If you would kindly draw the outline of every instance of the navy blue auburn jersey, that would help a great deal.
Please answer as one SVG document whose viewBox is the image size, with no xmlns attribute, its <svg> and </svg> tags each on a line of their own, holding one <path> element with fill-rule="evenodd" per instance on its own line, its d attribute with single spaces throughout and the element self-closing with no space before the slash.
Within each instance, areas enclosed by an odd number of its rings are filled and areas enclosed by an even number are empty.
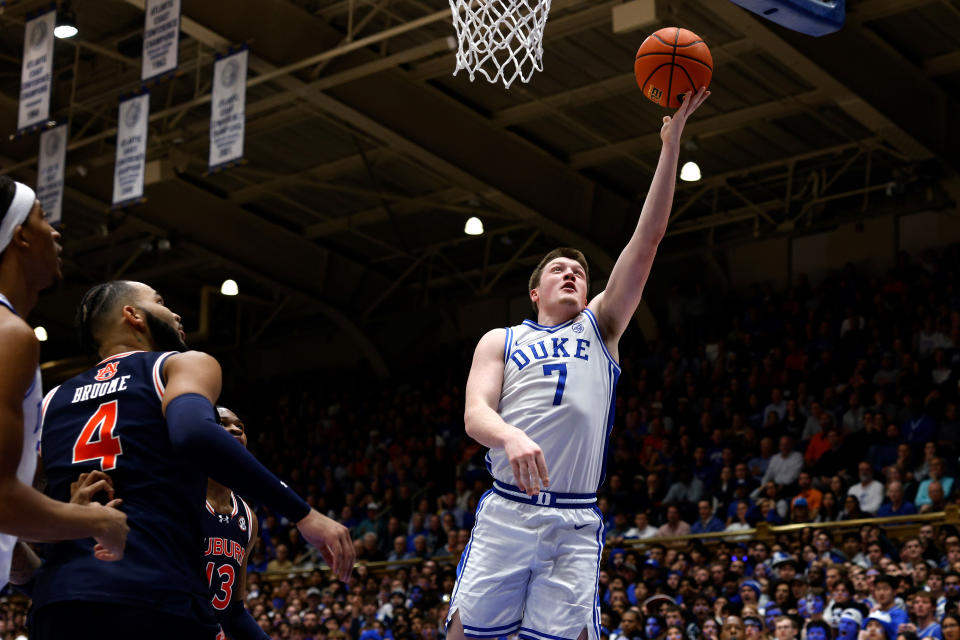
<svg viewBox="0 0 960 640">
<path fill-rule="evenodd" d="M 235 493 L 231 492 L 232 509 L 230 514 L 217 513 L 207 501 L 203 517 L 204 549 L 204 564 L 213 606 L 216 612 L 224 611 L 230 604 L 239 585 L 244 565 L 244 560 L 251 537 L 251 512 L 247 504 Z"/>
<path fill-rule="evenodd" d="M 130 529 L 122 561 L 105 563 L 93 557 L 94 540 L 89 538 L 46 545 L 46 561 L 38 575 L 33 597 L 35 608 L 59 601 L 94 601 L 131 604 L 216 625 L 203 573 L 203 539 L 202 514 L 208 477 L 174 456 L 162 407 L 164 388 L 163 364 L 173 353 L 135 351 L 112 356 L 47 393 L 42 408 L 41 456 L 48 484 L 46 494 L 62 502 L 70 500 L 70 485 L 82 473 L 100 469 L 112 477 L 116 498 L 122 498 Z"/>
</svg>

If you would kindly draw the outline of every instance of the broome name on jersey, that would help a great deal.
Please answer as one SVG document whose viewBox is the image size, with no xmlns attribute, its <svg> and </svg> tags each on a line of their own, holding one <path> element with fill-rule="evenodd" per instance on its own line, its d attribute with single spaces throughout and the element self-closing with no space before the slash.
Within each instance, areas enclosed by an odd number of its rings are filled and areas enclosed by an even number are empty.
<svg viewBox="0 0 960 640">
<path fill-rule="evenodd" d="M 132 377 L 129 375 L 124 375 L 107 382 L 103 382 L 88 384 L 78 387 L 75 390 L 71 404 L 107 395 L 127 389 L 127 380 Z"/>
</svg>

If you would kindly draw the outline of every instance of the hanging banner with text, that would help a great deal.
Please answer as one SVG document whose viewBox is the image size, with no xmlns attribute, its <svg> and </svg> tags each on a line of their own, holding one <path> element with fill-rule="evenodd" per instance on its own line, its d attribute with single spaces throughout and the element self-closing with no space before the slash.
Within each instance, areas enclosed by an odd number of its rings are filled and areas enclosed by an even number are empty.
<svg viewBox="0 0 960 640">
<path fill-rule="evenodd" d="M 51 225 L 58 226 L 62 218 L 62 206 L 64 186 L 65 164 L 66 151 L 68 136 L 68 124 L 62 124 L 54 128 L 44 131 L 40 136 L 40 144 L 37 183 L 37 195 Z"/>
<path fill-rule="evenodd" d="M 238 52 L 215 61 L 211 106 L 209 165 L 211 170 L 241 159 L 244 153 L 245 117 L 245 99 L 247 75 L 248 52 L 245 48 Z"/>
<path fill-rule="evenodd" d="M 55 11 L 51 11 L 26 22 L 25 28 L 18 121 L 18 134 L 49 119 L 50 100 L 52 81 L 52 72 L 55 17 Z"/>
<path fill-rule="evenodd" d="M 175 70 L 178 64 L 180 20 L 181 11 L 180 0 L 147 0 L 145 4 L 145 21 L 143 41 L 142 67 L 141 80 L 146 81 Z"/>
<path fill-rule="evenodd" d="M 119 108 L 113 195 L 113 207 L 125 206 L 143 197 L 145 161 L 147 143 L 147 123 L 149 116 L 149 92 L 121 102 Z"/>
</svg>

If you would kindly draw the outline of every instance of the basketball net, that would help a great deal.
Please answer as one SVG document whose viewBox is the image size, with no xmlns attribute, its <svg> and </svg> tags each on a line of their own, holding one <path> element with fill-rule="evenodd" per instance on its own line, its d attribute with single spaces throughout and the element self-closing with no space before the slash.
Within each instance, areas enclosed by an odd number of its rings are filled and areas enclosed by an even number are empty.
<svg viewBox="0 0 960 640">
<path fill-rule="evenodd" d="M 502 82 L 507 89 L 518 78 L 524 83 L 528 82 L 535 71 L 542 71 L 543 35 L 552 0 L 450 0 L 454 26 L 459 43 L 456 60 L 455 76 L 462 68 L 468 72 L 470 80 L 474 80 L 475 74 L 480 73 L 491 83 Z"/>
</svg>

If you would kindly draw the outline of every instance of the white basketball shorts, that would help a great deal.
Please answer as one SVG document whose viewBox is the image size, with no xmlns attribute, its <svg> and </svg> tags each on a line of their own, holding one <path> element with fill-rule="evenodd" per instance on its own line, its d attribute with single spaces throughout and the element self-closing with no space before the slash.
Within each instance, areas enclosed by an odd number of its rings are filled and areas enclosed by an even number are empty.
<svg viewBox="0 0 960 640">
<path fill-rule="evenodd" d="M 586 628 L 588 640 L 599 640 L 600 615 L 597 597 L 600 561 L 604 536 L 602 519 L 593 495 L 541 492 L 540 496 L 528 497 L 516 487 L 495 481 L 494 487 L 480 499 L 471 539 L 461 557 L 447 621 L 459 610 L 465 636 L 487 640 L 517 633 L 522 640 L 576 640 Z"/>
</svg>

